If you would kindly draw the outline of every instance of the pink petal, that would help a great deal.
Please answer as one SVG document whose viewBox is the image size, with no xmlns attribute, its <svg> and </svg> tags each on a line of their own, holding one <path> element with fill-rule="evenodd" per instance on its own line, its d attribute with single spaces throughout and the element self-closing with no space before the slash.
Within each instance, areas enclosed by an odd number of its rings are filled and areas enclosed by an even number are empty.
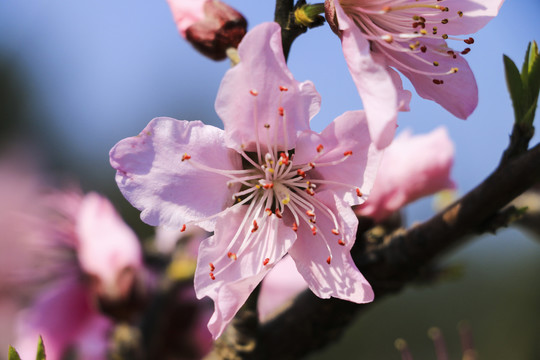
<svg viewBox="0 0 540 360">
<path fill-rule="evenodd" d="M 290 300 L 299 293 L 307 288 L 307 284 L 302 276 L 298 273 L 293 259 L 289 256 L 285 256 L 282 260 L 277 263 L 264 279 L 262 283 L 258 303 L 259 318 L 264 320 L 281 308 Z"/>
<path fill-rule="evenodd" d="M 241 156 L 224 146 L 223 130 L 206 125 L 199 121 L 180 121 L 169 118 L 156 118 L 137 136 L 125 139 L 116 144 L 110 152 L 111 165 L 117 170 L 116 181 L 122 193 L 131 204 L 142 211 L 140 219 L 153 226 L 164 225 L 181 229 L 185 223 L 202 219 L 220 212 L 232 202 L 231 195 L 237 191 L 237 186 L 227 187 L 228 178 L 212 171 L 202 170 L 189 163 L 194 162 L 210 168 L 225 170 L 241 169 Z M 209 219 L 196 224 L 209 231 L 213 230 L 215 220 Z M 183 154 L 190 154 L 191 160 L 182 161 Z"/>
<path fill-rule="evenodd" d="M 325 180 L 337 182 L 344 185 L 318 185 L 317 192 L 330 189 L 351 206 L 364 202 L 363 198 L 358 196 L 356 191 L 357 187 L 362 194 L 369 194 L 374 183 L 382 153 L 372 142 L 368 130 L 368 124 L 364 111 L 352 111 L 344 113 L 327 126 L 320 134 L 313 132 L 305 132 L 299 137 L 294 159 L 294 163 L 310 163 L 317 155 L 317 148 L 319 144 L 323 145 L 323 149 L 315 163 L 315 169 L 309 172 L 316 171 Z M 317 167 L 317 163 L 322 163 L 345 160 L 335 166 Z M 344 159 L 345 153 L 352 150 L 352 154 Z"/>
<path fill-rule="evenodd" d="M 338 219 L 342 233 L 337 236 L 332 234 L 331 230 L 335 225 L 325 216 L 318 216 L 317 225 L 319 232 L 325 235 L 326 239 L 319 235 L 314 236 L 308 226 L 303 222 L 298 229 L 298 239 L 289 251 L 296 264 L 298 270 L 308 284 L 310 289 L 318 296 L 322 298 L 334 297 L 358 303 L 365 303 L 373 300 L 374 295 L 370 285 L 358 270 L 351 257 L 350 252 L 355 240 L 358 221 L 351 208 L 336 196 L 326 193 L 318 196 L 335 214 L 340 214 Z M 332 261 L 328 265 L 327 260 L 330 255 Z M 339 238 L 343 241 L 344 245 L 338 243 Z"/>
<path fill-rule="evenodd" d="M 215 235 L 203 241 L 200 246 L 195 277 L 195 288 L 198 298 L 208 296 L 214 300 L 215 306 L 215 311 L 208 326 L 214 338 L 218 338 L 252 291 L 276 262 L 282 258 L 295 240 L 296 234 L 274 215 L 266 216 L 266 220 L 259 221 L 258 230 L 252 234 L 252 225 L 241 226 L 249 206 L 237 206 L 219 217 L 216 226 Z M 233 240 L 238 230 L 241 236 Z M 234 258 L 228 254 L 234 254 Z M 211 276 L 216 277 L 213 281 Z"/>
<path fill-rule="evenodd" d="M 181 35 L 185 38 L 187 29 L 194 24 L 204 19 L 204 4 L 210 0 L 167 0 L 171 10 L 174 20 Z"/>
<path fill-rule="evenodd" d="M 220 86 L 215 105 L 218 114 L 224 123 L 225 127 L 227 145 L 237 149 L 244 147 L 246 151 L 256 151 L 257 135 L 261 144 L 266 145 L 269 130 L 263 125 L 270 124 L 270 142 L 274 143 L 274 133 L 278 134 L 276 141 L 279 148 L 294 148 L 297 131 L 309 130 L 309 120 L 319 111 L 321 98 L 310 81 L 300 83 L 295 80 L 286 65 L 282 48 L 280 26 L 275 23 L 265 23 L 256 27 L 245 36 L 238 49 L 241 62 L 226 73 Z M 284 118 L 279 115 L 279 107 L 283 108 Z M 288 91 L 280 91 L 280 87 L 284 87 Z M 257 96 L 252 95 L 250 91 L 256 91 Z"/>
<path fill-rule="evenodd" d="M 100 286 L 106 295 L 113 297 L 121 295 L 126 295 L 131 287 L 131 282 L 123 284 L 119 281 L 125 271 L 130 269 L 135 270 L 140 268 L 142 263 L 140 246 L 137 236 L 124 222 L 107 199 L 95 193 L 90 193 L 83 198 L 76 225 L 78 244 L 77 254 L 80 264 L 84 272 L 96 276 L 100 282 Z"/>
<path fill-rule="evenodd" d="M 438 103 L 454 115 L 465 120 L 476 108 L 478 101 L 478 90 L 474 76 L 467 62 L 459 53 L 455 52 L 456 60 L 445 54 L 450 50 L 444 40 L 438 40 L 422 39 L 421 43 L 427 46 L 429 50 L 425 53 L 417 53 L 422 60 L 412 57 L 408 53 L 386 50 L 389 65 L 393 66 L 406 76 L 411 82 L 420 96 Z M 450 71 L 454 66 L 458 69 L 457 73 L 446 75 L 430 75 L 424 74 L 437 72 L 442 73 Z M 444 80 L 444 84 L 435 84 L 433 79 Z M 434 61 L 439 63 L 438 67 L 433 65 Z M 445 55 L 440 55 L 439 50 Z"/>
<path fill-rule="evenodd" d="M 360 30 L 349 17 L 345 14 L 338 1 L 334 1 L 335 7 L 341 33 L 342 46 L 345 59 L 354 82 L 362 99 L 367 116 L 370 134 L 377 147 L 381 149 L 389 145 L 394 136 L 398 109 L 398 96 L 395 84 L 384 63 L 375 60 L 372 56 L 369 42 Z"/>
<path fill-rule="evenodd" d="M 98 314 L 91 304 L 90 295 L 84 285 L 72 278 L 68 280 L 58 283 L 52 288 L 45 292 L 27 312 L 23 313 L 19 319 L 18 330 L 19 336 L 15 347 L 23 359 L 35 358 L 38 338 L 41 333 L 44 342 L 48 359 L 60 359 L 69 346 L 75 343 L 88 323 L 94 319 Z"/>
<path fill-rule="evenodd" d="M 453 188 L 454 184 L 450 177 L 450 173 L 453 162 L 454 148 L 445 128 L 438 128 L 430 133 L 423 135 L 411 136 L 409 132 L 404 132 L 398 136 L 385 152 L 372 193 L 365 203 L 355 208 L 355 212 L 359 215 L 373 218 L 378 221 L 382 220 L 405 205 L 421 197 L 430 195 L 444 189 Z"/>
<path fill-rule="evenodd" d="M 491 19 L 497 15 L 500 8 L 505 0 L 445 0 L 443 5 L 449 8 L 449 12 L 442 12 L 432 19 L 435 21 L 449 18 L 449 22 L 439 29 L 449 35 L 456 35 L 471 34 L 476 32 L 485 26 Z M 463 11 L 463 17 L 458 17 L 454 15 L 459 11 Z"/>
</svg>

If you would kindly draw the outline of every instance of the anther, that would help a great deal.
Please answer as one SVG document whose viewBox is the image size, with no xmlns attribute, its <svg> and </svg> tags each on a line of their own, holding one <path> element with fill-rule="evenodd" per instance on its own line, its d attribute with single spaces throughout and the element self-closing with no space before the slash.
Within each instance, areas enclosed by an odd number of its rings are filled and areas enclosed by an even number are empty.
<svg viewBox="0 0 540 360">
<path fill-rule="evenodd" d="M 275 210 L 275 214 L 278 218 L 282 218 L 282 215 L 280 210 L 278 209 L 280 208 L 276 208 Z"/>
<path fill-rule="evenodd" d="M 313 235 L 316 235 L 317 233 L 317 229 L 314 225 L 311 229 Z"/>
<path fill-rule="evenodd" d="M 296 232 L 298 229 L 298 225 L 295 221 L 292 226 L 292 230 Z"/>
<path fill-rule="evenodd" d="M 470 38 L 464 40 L 465 43 L 470 45 L 471 44 L 475 43 L 474 42 L 474 39 L 472 37 L 468 37 Z"/>
<path fill-rule="evenodd" d="M 279 107 L 278 109 L 278 113 L 280 116 L 284 116 L 284 111 L 283 107 Z"/>
<path fill-rule="evenodd" d="M 237 260 L 237 256 L 236 253 L 231 252 L 227 252 L 229 253 L 227 254 L 229 258 L 236 261 Z"/>
<path fill-rule="evenodd" d="M 266 123 L 265 125 L 264 123 L 264 127 L 267 129 L 271 128 L 270 127 L 270 124 Z"/>
<path fill-rule="evenodd" d="M 331 232 L 335 235 L 339 235 L 339 231 L 336 229 L 332 229 Z"/>
<path fill-rule="evenodd" d="M 420 30 L 420 33 L 423 35 L 427 35 L 427 31 L 425 29 L 421 29 L 423 30 Z"/>
<path fill-rule="evenodd" d="M 455 67 L 451 69 L 452 74 L 453 73 L 457 73 L 458 72 L 458 68 L 456 67 Z"/>
<path fill-rule="evenodd" d="M 466 48 L 460 53 L 463 55 L 464 55 L 468 54 L 471 50 L 470 48 Z"/>
<path fill-rule="evenodd" d="M 433 65 L 437 67 L 438 65 L 439 67 L 439 62 L 435 61 L 434 60 Z"/>
<path fill-rule="evenodd" d="M 308 167 L 309 165 L 312 169 L 315 168 L 315 164 L 313 162 L 309 162 L 308 165 Z"/>
<path fill-rule="evenodd" d="M 343 239 L 339 239 L 338 242 L 339 245 L 344 246 L 345 246 L 345 241 L 344 243 Z"/>
<path fill-rule="evenodd" d="M 363 195 L 359 188 L 356 188 L 356 193 L 358 197 L 362 197 Z"/>
<path fill-rule="evenodd" d="M 345 156 L 349 156 L 352 155 L 352 150 L 348 150 L 350 151 L 345 151 L 343 155 Z"/>
<path fill-rule="evenodd" d="M 250 231 L 253 233 L 258 230 L 258 225 L 256 220 L 253 220 L 253 229 Z"/>
<path fill-rule="evenodd" d="M 181 161 L 183 161 L 191 159 L 191 156 L 186 153 L 184 153 L 182 157 Z"/>
<path fill-rule="evenodd" d="M 274 183 L 267 183 L 269 184 L 264 184 L 263 187 L 265 189 L 272 189 L 274 185 L 272 184 Z M 270 170 L 272 169 L 267 169 Z"/>
<path fill-rule="evenodd" d="M 258 91 L 252 89 L 252 90 L 249 91 L 252 96 L 256 96 L 258 95 Z"/>
<path fill-rule="evenodd" d="M 389 34 L 386 34 L 382 36 L 382 40 L 388 43 L 392 43 L 393 41 L 393 36 Z"/>
<path fill-rule="evenodd" d="M 445 18 L 446 19 L 442 19 L 441 22 L 442 24 L 446 24 L 450 21 L 449 20 Z"/>
<path fill-rule="evenodd" d="M 180 232 L 184 232 L 186 229 L 186 224 L 183 224 L 182 229 L 181 227 Z"/>
<path fill-rule="evenodd" d="M 315 193 L 313 189 L 309 188 L 306 188 L 305 192 L 306 190 L 306 194 L 307 192 L 310 196 L 314 196 Z"/>
<path fill-rule="evenodd" d="M 442 38 L 446 40 L 447 38 L 448 40 L 448 35 L 447 34 L 443 34 L 442 37 Z"/>
<path fill-rule="evenodd" d="M 269 217 L 270 216 L 272 215 L 272 212 L 270 208 L 266 208 L 265 211 Z"/>
<path fill-rule="evenodd" d="M 316 149 L 316 150 L 319 154 L 323 149 L 324 148 L 322 144 L 319 144 Z"/>
<path fill-rule="evenodd" d="M 442 80 L 437 79 L 433 79 L 433 83 L 437 85 L 445 84 L 444 83 L 444 81 Z"/>
<path fill-rule="evenodd" d="M 457 14 L 460 16 L 458 17 L 463 17 L 463 12 L 462 11 L 458 11 Z"/>
<path fill-rule="evenodd" d="M 311 210 L 307 210 L 306 212 L 306 216 L 307 215 L 310 217 L 315 217 L 315 213 Z"/>
<path fill-rule="evenodd" d="M 329 264 L 330 266 L 331 262 L 331 256 L 329 256 L 326 261 L 328 265 Z"/>
<path fill-rule="evenodd" d="M 305 178 L 306 176 L 306 175 L 305 171 L 301 170 L 302 169 L 297 169 L 297 174 L 302 177 Z"/>
<path fill-rule="evenodd" d="M 423 45 L 420 49 L 422 53 L 426 53 L 427 49 L 427 47 Z"/>
<path fill-rule="evenodd" d="M 212 273 L 215 269 L 215 267 L 213 263 L 211 262 L 209 263 L 210 269 L 210 270 Z"/>
<path fill-rule="evenodd" d="M 279 90 L 283 92 L 289 91 L 288 90 L 288 88 L 283 86 L 279 86 Z"/>
<path fill-rule="evenodd" d="M 212 280 L 215 280 L 215 276 L 214 275 L 211 271 L 209 274 L 209 275 Z"/>
<path fill-rule="evenodd" d="M 265 258 L 263 262 L 263 266 L 265 266 L 269 263 L 270 259 L 269 258 Z"/>
</svg>

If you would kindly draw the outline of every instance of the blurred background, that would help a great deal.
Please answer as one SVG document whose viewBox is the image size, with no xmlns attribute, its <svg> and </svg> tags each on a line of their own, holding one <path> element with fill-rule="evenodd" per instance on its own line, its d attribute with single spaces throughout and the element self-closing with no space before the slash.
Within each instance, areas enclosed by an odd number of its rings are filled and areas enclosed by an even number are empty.
<svg viewBox="0 0 540 360">
<path fill-rule="evenodd" d="M 213 107 L 221 77 L 229 67 L 228 61 L 216 63 L 200 55 L 181 39 L 165 1 L 153 2 L 119 0 L 110 2 L 35 0 L 30 2 L 2 1 L 0 8 L 0 151 L 15 147 L 29 154 L 49 178 L 76 182 L 86 191 L 97 191 L 111 198 L 128 223 L 144 238 L 153 231 L 139 220 L 138 213 L 121 196 L 114 181 L 114 172 L 108 163 L 108 151 L 118 140 L 138 134 L 153 117 L 170 116 L 178 119 L 195 120 L 222 127 Z M 316 355 L 312 359 L 343 358 L 352 355 L 360 359 L 400 359 L 393 341 L 400 336 L 408 341 L 415 359 L 434 358 L 433 346 L 426 334 L 431 325 L 441 327 L 452 358 L 460 358 L 459 336 L 455 326 L 465 318 L 472 326 L 476 347 L 481 359 L 540 359 L 540 283 L 536 277 L 540 272 L 540 243 L 531 236 L 513 228 L 473 240 L 442 260 L 445 264 L 461 266 L 462 275 L 431 287 L 410 288 L 401 294 L 385 300 L 361 317 L 339 343 Z M 540 6 L 539 0 L 522 0 L 503 3 L 500 14 L 475 36 L 475 42 L 467 59 L 476 76 L 480 95 L 478 108 L 467 121 L 457 119 L 435 104 L 413 95 L 410 113 L 400 114 L 398 131 L 409 128 L 416 133 L 424 133 L 440 126 L 447 127 L 456 145 L 456 155 L 453 176 L 458 186 L 458 193 L 463 194 L 480 182 L 495 168 L 507 144 L 513 121 L 513 113 L 504 78 L 502 54 L 508 55 L 520 67 L 529 40 L 540 40 L 540 28 L 537 23 Z M 344 111 L 359 109 L 362 105 L 343 59 L 339 40 L 326 25 L 303 34 L 293 45 L 288 64 L 297 80 L 313 80 L 322 97 L 322 110 L 311 123 L 318 132 Z M 251 27 L 273 18 L 274 1 L 251 1 L 229 0 L 230 4 L 244 14 Z M 429 218 L 433 212 L 432 199 L 424 199 L 408 207 L 405 213 L 409 224 Z M 449 42 L 459 50 L 463 44 Z M 0 359 L 8 351 L 0 348 Z M 534 136 L 532 144 L 538 143 L 539 136 Z"/>
</svg>

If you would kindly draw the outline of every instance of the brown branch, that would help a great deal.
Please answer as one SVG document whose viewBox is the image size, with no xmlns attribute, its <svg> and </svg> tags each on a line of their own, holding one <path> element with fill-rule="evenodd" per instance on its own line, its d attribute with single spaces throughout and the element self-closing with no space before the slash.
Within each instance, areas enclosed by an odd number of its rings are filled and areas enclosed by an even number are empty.
<svg viewBox="0 0 540 360">
<path fill-rule="evenodd" d="M 297 24 L 294 20 L 294 12 L 295 6 L 293 0 L 276 0 L 275 14 L 274 21 L 278 23 L 281 27 L 282 43 L 284 55 L 287 61 L 293 41 L 299 36 L 307 31 L 307 27 Z M 306 1 L 299 1 L 304 3 Z"/>
<path fill-rule="evenodd" d="M 360 270 L 372 285 L 378 301 L 386 295 L 400 291 L 406 284 L 415 280 L 419 274 L 437 258 L 462 242 L 465 236 L 477 233 L 486 229 L 486 225 L 498 218 L 499 211 L 505 207 L 508 203 L 540 181 L 540 144 L 530 150 L 506 162 L 474 189 L 443 211 L 424 223 L 405 231 L 397 231 L 380 244 L 367 245 L 364 252 L 355 248 L 354 258 Z M 360 305 L 337 299 L 323 300 L 316 297 L 308 290 L 299 295 L 292 305 L 276 318 L 260 327 L 257 338 L 258 345 L 253 352 L 243 354 L 243 359 L 297 359 L 328 344 L 340 336 L 355 314 L 368 310 L 378 302 Z M 358 240 L 361 245 L 363 241 L 359 236 Z"/>
</svg>

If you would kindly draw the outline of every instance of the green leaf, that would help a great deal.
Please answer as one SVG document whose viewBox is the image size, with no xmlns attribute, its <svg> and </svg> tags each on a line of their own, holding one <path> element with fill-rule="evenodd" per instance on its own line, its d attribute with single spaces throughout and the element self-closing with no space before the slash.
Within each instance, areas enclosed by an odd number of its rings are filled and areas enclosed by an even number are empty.
<svg viewBox="0 0 540 360">
<path fill-rule="evenodd" d="M 515 117 L 515 122 L 521 122 L 523 115 L 523 107 L 522 103 L 524 94 L 523 83 L 518 69 L 514 62 L 510 58 L 503 54 L 503 58 L 505 69 L 506 79 L 508 88 L 512 101 L 514 109 Z"/>
<path fill-rule="evenodd" d="M 540 90 L 540 59 L 539 50 L 537 44 L 533 41 L 531 46 L 531 50 L 529 54 L 528 80 L 528 88 L 531 100 L 530 105 L 536 108 Z M 533 113 L 533 119 L 534 117 L 534 111 Z"/>
<path fill-rule="evenodd" d="M 45 350 L 42 337 L 40 335 L 38 342 L 37 352 L 36 356 L 36 360 L 46 360 L 46 357 Z"/>
<path fill-rule="evenodd" d="M 529 43 L 525 54 L 525 58 L 522 66 L 521 73 L 521 78 L 524 85 L 527 86 L 529 69 L 529 61 L 530 57 L 531 43 Z"/>
<path fill-rule="evenodd" d="M 15 349 L 11 346 L 9 346 L 8 359 L 9 360 L 21 360 L 19 355 Z"/>
</svg>

